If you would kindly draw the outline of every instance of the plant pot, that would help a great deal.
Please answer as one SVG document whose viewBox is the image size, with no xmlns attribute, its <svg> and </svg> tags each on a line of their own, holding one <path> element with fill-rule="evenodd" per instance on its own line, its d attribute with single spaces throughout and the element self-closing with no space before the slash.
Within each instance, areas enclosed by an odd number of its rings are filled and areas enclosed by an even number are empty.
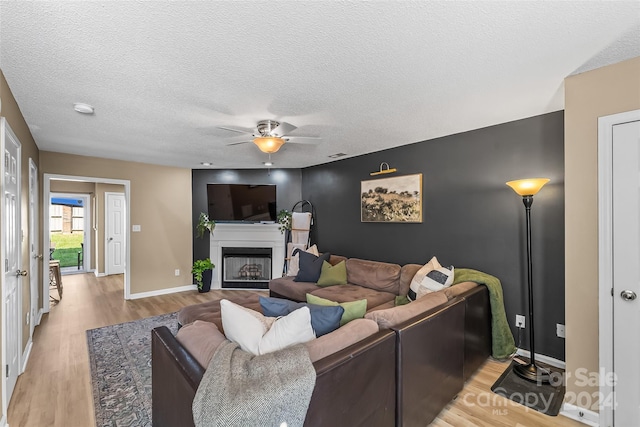
<svg viewBox="0 0 640 427">
<path fill-rule="evenodd" d="M 205 293 L 210 291 L 211 286 L 212 276 L 213 270 L 205 270 L 202 274 L 203 283 L 202 288 L 197 290 L 201 293 Z"/>
</svg>

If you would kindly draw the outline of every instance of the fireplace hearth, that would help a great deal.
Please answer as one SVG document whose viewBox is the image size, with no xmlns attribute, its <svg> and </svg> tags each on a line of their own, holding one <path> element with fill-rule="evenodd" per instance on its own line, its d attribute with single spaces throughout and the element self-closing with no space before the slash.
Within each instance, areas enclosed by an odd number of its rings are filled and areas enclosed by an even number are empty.
<svg viewBox="0 0 640 427">
<path fill-rule="evenodd" d="M 268 289 L 268 284 L 272 277 L 272 248 L 222 247 L 222 288 L 238 288 L 261 289 Z"/>
</svg>

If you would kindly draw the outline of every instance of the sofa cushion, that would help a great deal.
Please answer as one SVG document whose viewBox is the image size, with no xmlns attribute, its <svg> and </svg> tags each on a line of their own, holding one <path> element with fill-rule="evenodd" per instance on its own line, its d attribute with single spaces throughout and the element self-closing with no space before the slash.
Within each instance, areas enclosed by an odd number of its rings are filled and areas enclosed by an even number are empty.
<svg viewBox="0 0 640 427">
<path fill-rule="evenodd" d="M 351 258 L 346 261 L 347 269 L 348 283 L 365 287 L 376 290 L 392 293 L 398 296 L 401 267 L 397 264 L 388 263 Z"/>
<path fill-rule="evenodd" d="M 178 312 L 178 323 L 181 325 L 186 325 L 198 320 L 214 323 L 222 334 L 224 334 L 224 329 L 222 324 L 220 304 L 220 299 L 205 302 L 184 307 Z M 256 311 L 261 312 L 258 293 L 249 293 L 249 294 L 227 298 L 230 301 L 242 306 Z M 302 299 L 307 298 L 303 294 Z"/>
<path fill-rule="evenodd" d="M 311 292 L 312 295 L 338 302 L 350 302 L 364 299 L 367 300 L 367 310 L 395 299 L 395 294 L 371 289 L 351 284 L 344 285 L 325 288 L 319 288 Z"/>
<path fill-rule="evenodd" d="M 328 260 L 330 256 L 330 253 L 325 253 L 319 256 L 316 256 L 310 253 L 298 250 L 295 251 L 299 256 L 299 270 L 297 275 L 295 276 L 294 281 L 299 282 L 316 282 L 320 276 L 323 262 Z"/>
<path fill-rule="evenodd" d="M 306 302 L 306 294 L 321 289 L 316 283 L 306 282 L 296 282 L 293 277 L 283 277 L 281 278 L 272 279 L 269 283 L 269 290 L 279 295 L 300 302 Z"/>
<path fill-rule="evenodd" d="M 323 287 L 338 285 L 343 285 L 347 284 L 347 279 L 346 262 L 342 261 L 335 265 L 331 265 L 329 262 L 325 261 L 322 266 L 320 277 L 318 278 L 317 285 Z"/>
<path fill-rule="evenodd" d="M 317 337 L 319 337 L 335 330 L 340 326 L 340 322 L 344 311 L 343 307 L 335 306 L 322 306 L 299 302 L 278 298 L 274 298 L 260 297 L 260 303 L 264 316 L 275 317 L 285 316 L 306 305 L 310 310 L 312 327 Z"/>
<path fill-rule="evenodd" d="M 344 261 L 346 262 L 347 258 L 343 256 L 331 254 L 331 255 L 328 261 L 331 265 L 337 265 L 339 262 Z"/>
<path fill-rule="evenodd" d="M 366 319 L 355 319 L 331 333 L 303 344 L 307 347 L 311 361 L 314 362 L 335 353 L 372 335 L 379 331 L 379 327 L 374 321 Z"/>
<path fill-rule="evenodd" d="M 222 319 L 227 339 L 237 344 L 245 351 L 255 355 L 265 354 L 282 349 L 295 344 L 303 343 L 315 338 L 311 323 L 310 311 L 306 306 L 294 311 L 288 315 L 280 318 L 267 317 L 256 311 L 245 308 L 222 298 L 220 302 Z"/>
<path fill-rule="evenodd" d="M 377 310 L 369 312 L 365 315 L 366 319 L 374 320 L 378 324 L 381 329 L 388 329 L 396 326 L 412 318 L 447 302 L 448 300 L 444 292 L 434 292 L 426 295 L 419 299 L 408 304 L 383 310 Z"/>
<path fill-rule="evenodd" d="M 466 292 L 480 285 L 474 282 L 462 282 L 457 284 L 456 284 L 442 290 L 449 300 L 453 299 L 453 298 Z"/>
<path fill-rule="evenodd" d="M 341 306 L 344 310 L 340 323 L 341 327 L 342 326 L 357 318 L 362 318 L 366 312 L 367 305 L 367 301 L 363 299 L 363 300 L 339 303 L 331 300 L 326 299 L 309 294 L 306 294 L 307 302 L 311 304 L 326 306 Z"/>
<path fill-rule="evenodd" d="M 417 264 L 407 264 L 402 266 L 401 270 L 401 274 L 399 288 L 399 296 L 406 296 L 409 291 L 411 282 L 418 270 L 424 266 Z"/>
<path fill-rule="evenodd" d="M 217 348 L 227 339 L 218 329 L 214 323 L 197 320 L 196 321 L 182 327 L 177 333 L 176 338 L 198 362 L 203 368 L 207 368 L 212 357 Z"/>
</svg>

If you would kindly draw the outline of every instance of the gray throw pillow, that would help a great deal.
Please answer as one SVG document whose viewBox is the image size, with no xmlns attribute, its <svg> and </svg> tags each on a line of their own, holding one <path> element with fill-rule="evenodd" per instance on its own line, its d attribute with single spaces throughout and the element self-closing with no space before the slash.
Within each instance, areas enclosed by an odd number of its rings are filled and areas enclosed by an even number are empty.
<svg viewBox="0 0 640 427">
<path fill-rule="evenodd" d="M 301 282 L 311 282 L 316 283 L 321 275 L 322 266 L 324 261 L 328 261 L 330 256 L 328 252 L 318 256 L 296 249 L 292 254 L 299 254 L 299 269 L 298 273 L 294 279 L 294 281 Z"/>
</svg>

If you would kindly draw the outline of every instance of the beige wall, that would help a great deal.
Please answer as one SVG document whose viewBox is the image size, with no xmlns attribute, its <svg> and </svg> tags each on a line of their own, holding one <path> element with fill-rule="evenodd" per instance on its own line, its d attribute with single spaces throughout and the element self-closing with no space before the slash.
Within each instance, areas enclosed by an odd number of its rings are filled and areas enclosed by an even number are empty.
<svg viewBox="0 0 640 427">
<path fill-rule="evenodd" d="M 573 373 L 580 368 L 585 368 L 590 372 L 598 372 L 599 367 L 598 350 L 598 252 L 597 155 L 598 117 L 633 110 L 640 108 L 640 57 L 567 78 L 565 82 L 565 260 L 566 360 L 567 372 Z M 567 393 L 587 392 L 591 395 L 599 390 L 597 386 L 578 387 L 574 377 L 568 379 Z M 597 411 L 597 401 L 594 406 L 586 409 Z"/>
<path fill-rule="evenodd" d="M 192 202 L 191 193 L 191 170 L 187 169 L 49 152 L 41 151 L 40 156 L 41 173 L 125 180 L 130 180 L 130 205 L 131 224 L 141 225 L 141 232 L 131 233 L 131 293 L 149 292 L 191 284 L 192 246 L 193 228 L 191 218 Z M 178 278 L 174 274 L 174 269 L 180 269 L 181 274 Z"/>
<path fill-rule="evenodd" d="M 95 254 L 97 269 L 99 273 L 105 273 L 105 259 L 104 255 L 105 241 L 105 192 L 125 193 L 125 187 L 120 185 L 96 183 L 96 201 L 95 205 L 97 212 L 97 219 L 95 239 Z"/>
<path fill-rule="evenodd" d="M 1 105 L 0 115 L 5 117 L 9 125 L 19 140 L 22 146 L 21 171 L 21 210 L 22 230 L 24 238 L 22 242 L 22 259 L 23 269 L 29 270 L 29 225 L 28 196 L 29 170 L 29 158 L 33 159 L 37 166 L 39 162 L 39 151 L 3 74 L 0 69 L 0 97 Z M 30 308 L 30 292 L 29 279 L 22 280 L 22 305 L 21 320 L 23 324 L 22 351 L 26 348 L 29 338 L 29 327 L 26 323 L 26 315 Z M 2 279 L 0 275 L 0 286 L 3 286 Z M 40 300 L 42 302 L 41 290 L 39 290 Z M 41 214 L 38 214 L 38 220 L 41 221 Z M 0 223 L 2 223 L 2 216 L 0 212 Z M 4 314 L 0 316 L 1 323 Z"/>
</svg>

